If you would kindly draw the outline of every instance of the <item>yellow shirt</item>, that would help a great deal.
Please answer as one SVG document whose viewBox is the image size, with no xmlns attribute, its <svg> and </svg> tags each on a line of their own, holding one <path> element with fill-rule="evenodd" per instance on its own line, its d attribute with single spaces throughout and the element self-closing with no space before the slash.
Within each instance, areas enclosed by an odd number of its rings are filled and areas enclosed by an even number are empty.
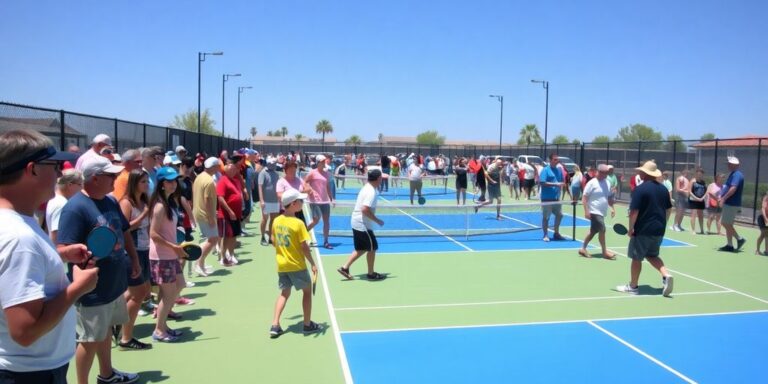
<svg viewBox="0 0 768 384">
<path fill-rule="evenodd" d="M 202 222 L 209 222 L 209 213 L 214 216 L 211 219 L 216 220 L 217 195 L 215 183 L 211 175 L 206 172 L 203 172 L 197 176 L 193 184 L 193 214 L 196 220 Z M 210 207 L 214 208 L 209 212 Z"/>
<path fill-rule="evenodd" d="M 293 272 L 307 269 L 304 255 L 301 244 L 310 240 L 310 236 L 303 222 L 297 218 L 280 215 L 273 222 L 273 230 L 276 249 L 276 256 L 278 272 Z"/>
</svg>

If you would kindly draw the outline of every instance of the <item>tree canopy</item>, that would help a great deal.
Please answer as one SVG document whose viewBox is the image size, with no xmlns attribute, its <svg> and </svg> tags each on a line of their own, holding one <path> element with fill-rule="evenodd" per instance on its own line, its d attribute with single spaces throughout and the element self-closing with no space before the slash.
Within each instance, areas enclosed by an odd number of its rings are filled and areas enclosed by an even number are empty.
<svg viewBox="0 0 768 384">
<path fill-rule="evenodd" d="M 325 140 L 325 135 L 328 133 L 332 133 L 333 131 L 333 126 L 328 120 L 324 119 L 319 121 L 316 125 L 316 133 L 320 133 L 322 136 L 322 142 L 326 141 Z"/>
<path fill-rule="evenodd" d="M 355 144 L 355 145 L 363 143 L 360 137 L 361 136 L 355 135 L 354 134 L 345 140 L 345 143 L 350 144 Z"/>
<path fill-rule="evenodd" d="M 714 133 L 704 133 L 700 138 L 701 141 L 711 141 L 716 139 L 716 137 Z"/>
<path fill-rule="evenodd" d="M 551 143 L 557 145 L 569 144 L 571 142 L 570 141 L 567 136 L 560 134 L 562 135 L 557 135 L 553 138 Z"/>
<path fill-rule="evenodd" d="M 174 128 L 181 129 L 193 132 L 197 132 L 198 129 L 197 124 L 198 118 L 196 109 L 191 109 L 183 114 L 174 116 L 174 121 L 169 125 Z M 201 114 L 201 125 L 200 129 L 202 133 L 215 136 L 221 136 L 221 131 L 215 129 L 215 122 L 211 117 L 209 109 L 205 109 Z"/>
<path fill-rule="evenodd" d="M 445 137 L 439 135 L 438 131 L 434 130 L 428 130 L 417 135 L 416 140 L 418 144 L 425 145 L 441 145 L 445 143 Z"/>
<path fill-rule="evenodd" d="M 605 135 L 599 135 L 595 137 L 594 137 L 592 141 L 593 144 L 605 144 L 611 142 L 611 138 L 609 136 Z"/>
<path fill-rule="evenodd" d="M 675 134 L 671 134 L 666 137 L 667 142 L 663 146 L 664 149 L 671 152 L 675 151 L 679 153 L 687 151 L 687 146 L 682 140 L 684 139 L 679 135 Z"/>
<path fill-rule="evenodd" d="M 661 145 L 660 141 L 663 140 L 662 134 L 651 127 L 641 124 L 631 124 L 631 125 L 621 128 L 614 140 L 618 148 L 628 148 L 638 146 L 637 142 L 643 142 L 642 146 L 646 149 L 659 149 Z"/>
<path fill-rule="evenodd" d="M 519 134 L 519 138 L 517 144 L 520 145 L 543 144 L 543 140 L 541 136 L 540 132 L 538 128 L 535 124 L 527 124 L 520 130 Z"/>
</svg>

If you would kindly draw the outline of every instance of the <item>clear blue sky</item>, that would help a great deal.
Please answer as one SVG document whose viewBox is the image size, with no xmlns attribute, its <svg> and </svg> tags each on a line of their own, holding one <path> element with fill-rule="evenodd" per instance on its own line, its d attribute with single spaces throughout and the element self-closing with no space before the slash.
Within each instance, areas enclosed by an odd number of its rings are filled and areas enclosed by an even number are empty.
<svg viewBox="0 0 768 384">
<path fill-rule="evenodd" d="M 243 73 L 227 83 L 226 132 L 233 136 L 236 128 L 237 86 L 254 86 L 241 98 L 241 129 L 244 136 L 252 125 L 262 133 L 284 126 L 293 134 L 314 135 L 314 125 L 321 119 L 330 119 L 339 140 L 355 134 L 374 141 L 378 134 L 410 136 L 432 128 L 451 139 L 498 140 L 499 103 L 488 94 L 505 95 L 504 142 L 516 141 L 520 127 L 533 122 L 543 129 L 545 93 L 541 86 L 529 83 L 533 78 L 550 80 L 549 138 L 561 133 L 587 141 L 602 133 L 613 137 L 619 128 L 631 123 L 644 123 L 662 131 L 693 139 L 708 131 L 723 137 L 768 132 L 768 1 L 661 1 L 516 1 L 492 0 L 440 1 L 317 1 L 34 1 L 8 0 L 0 2 L 0 100 L 166 125 L 174 116 L 197 106 L 197 51 L 225 51 L 224 57 L 210 57 L 203 63 L 202 108 L 209 108 L 220 129 L 222 73 Z"/>
</svg>

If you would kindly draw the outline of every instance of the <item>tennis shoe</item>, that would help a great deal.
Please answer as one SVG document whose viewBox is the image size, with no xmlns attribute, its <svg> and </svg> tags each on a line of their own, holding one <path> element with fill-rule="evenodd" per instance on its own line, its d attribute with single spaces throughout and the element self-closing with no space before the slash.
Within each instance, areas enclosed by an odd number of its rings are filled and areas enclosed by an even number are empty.
<svg viewBox="0 0 768 384">
<path fill-rule="evenodd" d="M 639 294 L 639 290 L 637 287 L 633 288 L 628 284 L 624 284 L 626 285 L 620 285 L 616 287 L 616 291 L 630 294 L 634 295 L 638 295 Z"/>
<path fill-rule="evenodd" d="M 543 239 L 544 242 L 549 242 L 550 240 L 551 239 L 547 236 L 546 235 Z"/>
<path fill-rule="evenodd" d="M 202 269 L 199 265 L 195 265 L 194 267 L 194 271 L 197 275 L 201 277 L 205 277 L 209 276 L 208 272 Z"/>
<path fill-rule="evenodd" d="M 186 281 L 186 286 L 187 288 L 191 288 L 195 286 L 196 284 L 194 282 L 190 281 Z"/>
<path fill-rule="evenodd" d="M 237 258 L 236 258 L 234 254 L 229 254 L 229 258 L 228 259 L 232 264 L 237 265 L 239 264 L 239 262 Z"/>
<path fill-rule="evenodd" d="M 565 240 L 565 238 L 561 235 L 559 233 L 555 233 L 553 236 L 553 239 L 557 241 Z"/>
<path fill-rule="evenodd" d="M 742 238 L 737 240 L 737 245 L 736 250 L 740 250 L 745 244 L 746 243 L 746 239 Z"/>
<path fill-rule="evenodd" d="M 663 288 L 662 292 L 663 296 L 667 297 L 671 297 L 670 296 L 673 290 L 673 283 L 674 281 L 673 276 L 665 276 L 667 277 L 663 277 Z"/>
<path fill-rule="evenodd" d="M 274 339 L 278 337 L 285 332 L 283 330 L 279 325 L 272 325 L 269 332 L 270 338 Z"/>
<path fill-rule="evenodd" d="M 732 245 L 728 244 L 718 249 L 719 251 L 728 252 L 736 252 L 736 250 Z"/>
<path fill-rule="evenodd" d="M 181 296 L 176 299 L 175 304 L 180 305 L 194 305 L 195 303 L 195 301 L 190 299 L 183 296 Z"/>
<path fill-rule="evenodd" d="M 113 368 L 113 372 L 111 376 L 107 378 L 97 375 L 97 384 L 109 384 L 118 383 L 127 384 L 134 383 L 138 380 L 139 376 L 137 374 L 133 373 L 122 372 L 118 370 Z"/>
<path fill-rule="evenodd" d="M 311 320 L 309 325 L 304 325 L 303 328 L 303 333 L 306 334 L 310 334 L 322 331 L 323 330 L 323 326 L 316 323 L 312 321 Z"/>
<path fill-rule="evenodd" d="M 263 246 L 268 246 L 269 244 L 269 243 L 266 238 L 262 237 L 260 244 Z"/>
<path fill-rule="evenodd" d="M 134 338 L 133 338 L 127 342 L 123 342 L 121 341 L 118 345 L 121 349 L 126 350 L 144 350 L 152 348 L 152 344 L 145 343 L 141 342 Z"/>
</svg>

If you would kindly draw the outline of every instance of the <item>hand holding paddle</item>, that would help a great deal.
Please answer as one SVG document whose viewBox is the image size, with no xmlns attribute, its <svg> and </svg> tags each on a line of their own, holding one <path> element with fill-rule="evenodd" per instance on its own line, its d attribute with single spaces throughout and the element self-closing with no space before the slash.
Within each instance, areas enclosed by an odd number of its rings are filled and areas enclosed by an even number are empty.
<svg viewBox="0 0 768 384">
<path fill-rule="evenodd" d="M 185 256 L 183 258 L 190 261 L 194 261 L 199 259 L 202 255 L 202 251 L 201 247 L 197 244 L 193 242 L 184 242 L 179 245 L 181 248 Z"/>
<path fill-rule="evenodd" d="M 112 229 L 106 226 L 98 226 L 91 230 L 86 240 L 86 245 L 90 255 L 84 262 L 80 264 L 81 269 L 85 269 L 89 261 L 94 258 L 98 261 L 103 258 L 110 256 L 113 252 L 118 240 L 117 235 Z"/>
<path fill-rule="evenodd" d="M 84 262 L 88 259 L 90 255 L 86 246 L 82 244 L 71 244 L 64 246 L 59 246 L 57 249 L 59 254 L 61 258 L 67 262 L 72 263 L 79 264 Z"/>
</svg>

